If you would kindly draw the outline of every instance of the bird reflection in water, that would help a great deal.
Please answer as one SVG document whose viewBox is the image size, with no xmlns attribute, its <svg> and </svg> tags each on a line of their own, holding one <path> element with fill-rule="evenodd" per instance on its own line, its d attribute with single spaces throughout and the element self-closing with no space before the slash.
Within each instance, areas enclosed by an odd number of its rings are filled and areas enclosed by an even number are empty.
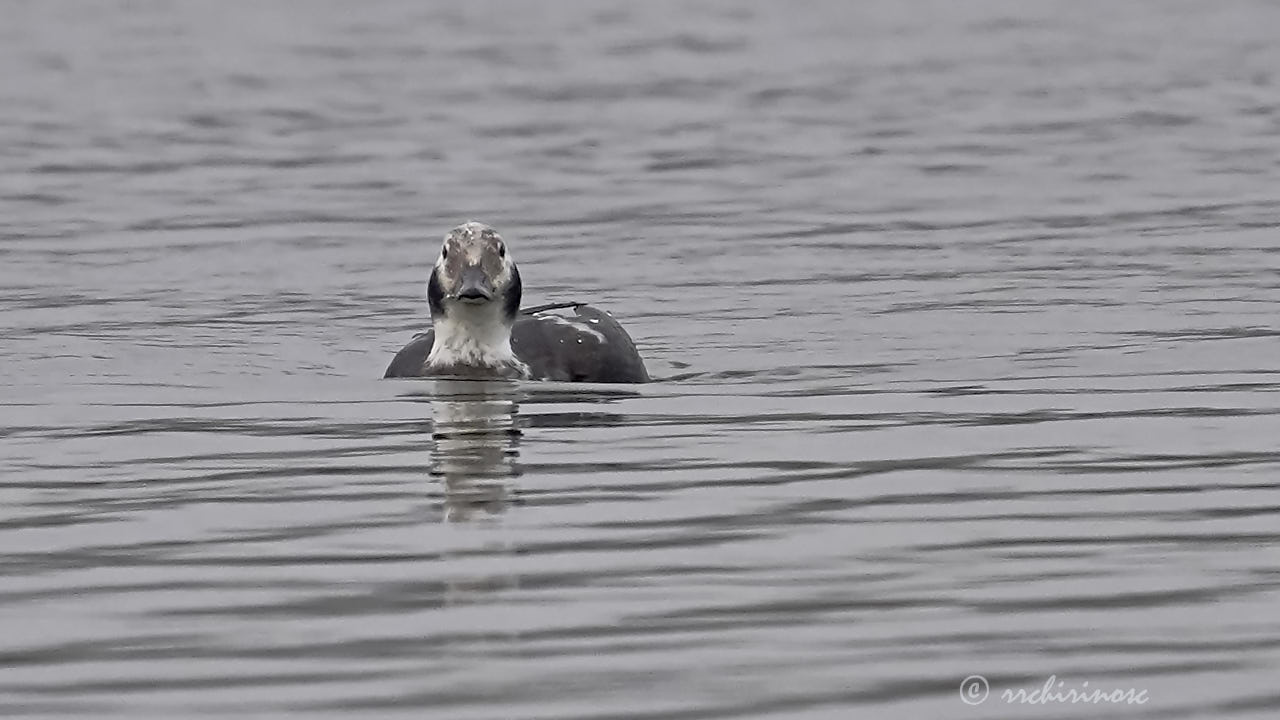
<svg viewBox="0 0 1280 720">
<path fill-rule="evenodd" d="M 452 522 L 465 522 L 502 513 L 513 499 L 512 480 L 520 474 L 517 463 L 520 432 L 516 422 L 517 407 L 516 384 L 504 381 L 473 381 L 437 380 L 432 400 L 434 445 L 430 467 L 431 476 L 439 479 L 443 487 L 445 520 Z"/>
</svg>

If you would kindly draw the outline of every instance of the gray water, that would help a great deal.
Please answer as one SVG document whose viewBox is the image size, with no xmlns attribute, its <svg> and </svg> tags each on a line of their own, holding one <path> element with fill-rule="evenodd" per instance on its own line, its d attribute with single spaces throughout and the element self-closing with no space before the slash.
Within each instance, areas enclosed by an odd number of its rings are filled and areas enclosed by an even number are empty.
<svg viewBox="0 0 1280 720">
<path fill-rule="evenodd" d="M 1263 2 L 747 2 L 347 3 L 5 2 L 0 10 L 0 709 L 2 717 L 909 718 L 1273 717 L 1280 673 L 1280 238 L 1280 5 Z M 470 218 L 505 233 L 526 281 L 526 304 L 583 298 L 609 310 L 629 328 L 657 381 L 642 387 L 379 380 L 392 354 L 428 321 L 422 287 L 444 231 Z M 1143 704 L 1010 704 L 1001 691 L 1038 688 L 1052 677 L 1067 687 L 1143 690 Z M 962 678 L 986 677 L 991 697 L 974 707 L 961 700 Z"/>
</svg>

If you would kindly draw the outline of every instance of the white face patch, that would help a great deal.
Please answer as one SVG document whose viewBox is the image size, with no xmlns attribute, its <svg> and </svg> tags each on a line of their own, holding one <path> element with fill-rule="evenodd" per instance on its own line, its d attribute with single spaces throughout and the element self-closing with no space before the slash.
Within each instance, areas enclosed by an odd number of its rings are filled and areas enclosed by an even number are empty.
<svg viewBox="0 0 1280 720">
<path fill-rule="evenodd" d="M 468 222 L 454 228 L 445 237 L 435 265 L 442 291 L 447 295 L 453 295 L 458 291 L 464 270 L 479 268 L 499 296 L 512 281 L 514 262 L 501 236 L 490 226 L 476 222 Z"/>
</svg>

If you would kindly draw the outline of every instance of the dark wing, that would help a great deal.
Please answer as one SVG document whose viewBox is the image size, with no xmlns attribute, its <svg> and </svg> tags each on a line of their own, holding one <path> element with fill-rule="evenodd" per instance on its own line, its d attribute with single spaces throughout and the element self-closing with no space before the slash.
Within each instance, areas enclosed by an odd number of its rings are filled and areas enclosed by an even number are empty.
<svg viewBox="0 0 1280 720">
<path fill-rule="evenodd" d="M 512 348 L 518 358 L 527 364 L 534 379 L 579 382 L 614 383 L 643 383 L 649 380 L 643 361 L 625 329 L 607 313 L 588 305 L 573 303 L 554 303 L 524 310 L 512 328 Z M 429 331 L 417 336 L 396 355 L 387 369 L 384 378 L 423 376 L 423 367 L 432 347 L 434 335 Z M 551 312 L 571 308 L 575 313 L 568 317 Z"/>
<path fill-rule="evenodd" d="M 430 331 L 418 335 L 395 355 L 385 373 L 384 378 L 418 377 L 423 375 L 423 368 L 433 346 L 434 332 Z"/>
<path fill-rule="evenodd" d="M 629 335 L 616 320 L 603 311 L 587 305 L 573 305 L 574 315 L 567 317 L 553 313 L 550 309 L 534 308 L 535 314 L 522 316 L 513 327 L 512 346 L 516 355 L 529 366 L 534 378 L 561 381 L 607 383 L 643 383 L 649 380 L 643 361 Z"/>
</svg>

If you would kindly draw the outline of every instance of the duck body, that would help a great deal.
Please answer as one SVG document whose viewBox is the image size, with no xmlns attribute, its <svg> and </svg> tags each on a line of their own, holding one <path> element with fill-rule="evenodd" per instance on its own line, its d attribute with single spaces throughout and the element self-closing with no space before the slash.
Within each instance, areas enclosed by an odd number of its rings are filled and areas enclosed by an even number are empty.
<svg viewBox="0 0 1280 720">
<path fill-rule="evenodd" d="M 437 376 L 490 378 L 495 376 L 567 382 L 616 383 L 643 383 L 649 381 L 648 371 L 629 334 L 613 317 L 598 308 L 583 303 L 562 303 L 524 309 L 511 328 L 510 345 L 517 360 L 528 370 L 524 373 L 458 364 L 446 364 L 436 368 L 428 367 L 426 362 L 431 353 L 435 339 L 434 329 L 420 334 L 397 353 L 386 370 L 386 378 Z M 568 318 L 561 312 L 571 310 L 573 315 Z"/>
<path fill-rule="evenodd" d="M 522 288 L 520 275 L 501 237 L 489 226 L 472 222 L 456 227 L 447 236 L 427 284 L 427 298 L 431 309 L 432 329 L 418 335 L 395 355 L 383 376 L 387 378 L 420 377 L 447 377 L 469 379 L 521 379 L 601 383 L 642 383 L 650 380 L 643 361 L 627 331 L 608 313 L 581 302 L 556 303 L 519 310 Z"/>
</svg>

